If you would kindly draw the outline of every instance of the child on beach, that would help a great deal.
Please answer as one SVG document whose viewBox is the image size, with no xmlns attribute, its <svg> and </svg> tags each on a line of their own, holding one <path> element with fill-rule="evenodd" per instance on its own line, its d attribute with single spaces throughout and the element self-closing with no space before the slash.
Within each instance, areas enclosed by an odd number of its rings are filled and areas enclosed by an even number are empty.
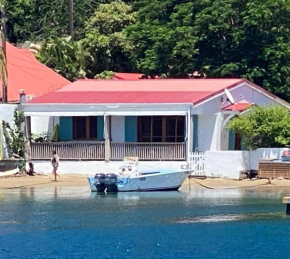
<svg viewBox="0 0 290 259">
<path fill-rule="evenodd" d="M 56 151 L 53 151 L 52 154 L 51 161 L 53 169 L 52 173 L 53 173 L 55 177 L 55 181 L 57 181 L 57 176 L 61 177 L 57 174 L 58 165 L 59 167 L 59 158 L 57 154 L 56 155 Z"/>
<path fill-rule="evenodd" d="M 34 170 L 34 166 L 32 162 L 29 162 L 29 169 L 27 173 L 27 175 L 32 176 L 36 175 L 35 174 Z"/>
</svg>

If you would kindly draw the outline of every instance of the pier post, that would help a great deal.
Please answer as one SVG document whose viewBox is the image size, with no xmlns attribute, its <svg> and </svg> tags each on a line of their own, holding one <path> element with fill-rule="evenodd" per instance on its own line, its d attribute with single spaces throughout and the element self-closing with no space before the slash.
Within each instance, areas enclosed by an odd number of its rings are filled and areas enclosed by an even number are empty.
<svg viewBox="0 0 290 259">
<path fill-rule="evenodd" d="M 286 215 L 290 215 L 290 195 L 288 196 L 283 197 L 282 202 L 284 204 L 286 204 Z"/>
</svg>

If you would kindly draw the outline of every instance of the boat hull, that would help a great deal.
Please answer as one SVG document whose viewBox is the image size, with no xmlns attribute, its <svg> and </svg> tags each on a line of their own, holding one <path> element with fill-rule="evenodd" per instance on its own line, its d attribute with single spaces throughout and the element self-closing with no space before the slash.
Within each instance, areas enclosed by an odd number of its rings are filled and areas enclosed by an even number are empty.
<svg viewBox="0 0 290 259">
<path fill-rule="evenodd" d="M 156 173 L 147 173 L 143 175 L 136 176 L 130 177 L 118 177 L 117 188 L 119 192 L 134 192 L 157 191 L 174 191 L 178 190 L 184 181 L 189 175 L 192 172 L 189 170 L 182 170 L 178 171 L 164 171 Z M 97 192 L 97 188 L 94 184 L 94 178 L 89 176 L 88 180 L 90 188 L 92 192 Z"/>
</svg>

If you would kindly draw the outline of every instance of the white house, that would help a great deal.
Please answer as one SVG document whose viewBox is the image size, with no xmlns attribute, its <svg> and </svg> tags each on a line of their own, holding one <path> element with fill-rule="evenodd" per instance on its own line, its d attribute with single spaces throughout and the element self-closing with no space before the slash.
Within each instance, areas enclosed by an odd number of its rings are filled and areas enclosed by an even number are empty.
<svg viewBox="0 0 290 259">
<path fill-rule="evenodd" d="M 50 128 L 50 135 L 57 124 L 59 125 L 58 142 L 40 143 L 31 143 L 31 159 L 45 160 L 49 158 L 52 150 L 57 150 L 62 160 L 86 160 L 115 161 L 121 160 L 126 156 L 138 156 L 141 161 L 189 161 L 189 155 L 193 150 L 206 151 L 233 150 L 241 149 L 239 136 L 227 131 L 225 126 L 229 120 L 252 105 L 282 105 L 290 107 L 288 103 L 249 81 L 242 79 L 146 79 L 142 80 L 117 81 L 113 80 L 79 80 L 55 91 L 33 99 L 22 106 L 29 125 L 40 133 Z M 51 123 L 50 127 L 46 124 Z"/>
</svg>

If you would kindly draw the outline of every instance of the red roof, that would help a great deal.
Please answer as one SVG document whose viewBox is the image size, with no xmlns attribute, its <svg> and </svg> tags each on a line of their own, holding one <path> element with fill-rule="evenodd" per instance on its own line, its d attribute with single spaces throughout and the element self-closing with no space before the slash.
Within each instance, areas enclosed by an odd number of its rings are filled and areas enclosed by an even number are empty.
<svg viewBox="0 0 290 259">
<path fill-rule="evenodd" d="M 74 103 L 78 104 L 83 103 L 164 103 L 197 103 L 225 90 L 224 89 L 233 87 L 246 81 L 242 79 L 169 79 L 147 80 L 137 80 L 133 81 L 117 80 L 85 80 L 79 80 L 64 87 L 56 91 L 34 99 L 28 103 Z"/>
<path fill-rule="evenodd" d="M 144 75 L 140 73 L 115 73 L 114 77 L 113 78 L 113 79 L 118 80 L 137 80 L 142 79 L 140 78 Z"/>
<path fill-rule="evenodd" d="M 224 108 L 223 110 L 233 111 L 237 111 L 241 112 L 245 110 L 252 105 L 252 104 L 245 101 L 242 101 L 231 105 Z"/>
<path fill-rule="evenodd" d="M 39 62 L 29 50 L 25 49 L 19 49 L 8 43 L 7 42 L 6 47 L 8 82 L 7 90 L 8 92 L 8 102 L 19 102 L 19 90 L 23 89 L 26 95 L 39 96 L 56 90 L 70 83 L 69 81 L 51 69 Z M 0 86 L 0 93 L 2 96 L 2 89 Z"/>
</svg>

